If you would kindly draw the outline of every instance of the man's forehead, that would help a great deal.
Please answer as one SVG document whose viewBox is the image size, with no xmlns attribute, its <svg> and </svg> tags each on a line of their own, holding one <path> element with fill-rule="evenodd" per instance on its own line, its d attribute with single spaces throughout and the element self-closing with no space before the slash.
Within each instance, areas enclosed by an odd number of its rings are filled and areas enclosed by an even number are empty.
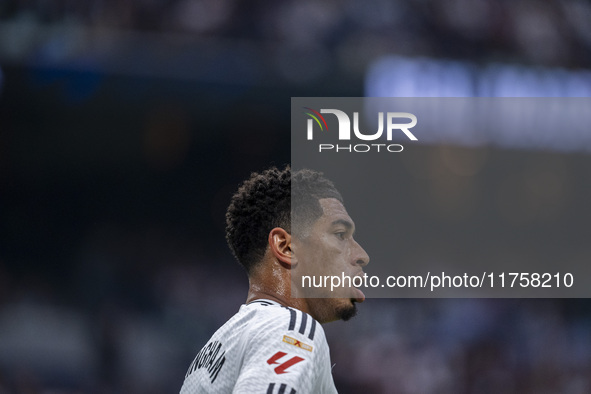
<svg viewBox="0 0 591 394">
<path fill-rule="evenodd" d="M 338 200 L 334 198 L 326 198 L 318 200 L 320 205 L 323 210 L 323 216 L 319 219 L 324 220 L 331 222 L 335 220 L 341 219 L 349 221 L 352 225 L 353 222 L 346 210 L 343 204 Z"/>
</svg>

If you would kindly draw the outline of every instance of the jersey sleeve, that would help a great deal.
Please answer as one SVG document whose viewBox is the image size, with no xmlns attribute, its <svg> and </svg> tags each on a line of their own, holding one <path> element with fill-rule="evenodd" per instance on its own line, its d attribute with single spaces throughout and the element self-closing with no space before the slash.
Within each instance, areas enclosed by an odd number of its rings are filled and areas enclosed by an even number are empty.
<svg viewBox="0 0 591 394">
<path fill-rule="evenodd" d="M 320 387 L 322 373 L 330 373 L 330 362 L 328 358 L 328 350 L 322 329 L 316 321 L 304 312 L 290 308 L 282 308 L 280 316 L 271 316 L 267 319 L 262 319 L 260 327 L 255 327 L 256 332 L 244 344 L 244 355 L 239 376 L 232 393 L 243 394 L 261 393 L 268 394 L 288 394 L 324 392 Z"/>
</svg>

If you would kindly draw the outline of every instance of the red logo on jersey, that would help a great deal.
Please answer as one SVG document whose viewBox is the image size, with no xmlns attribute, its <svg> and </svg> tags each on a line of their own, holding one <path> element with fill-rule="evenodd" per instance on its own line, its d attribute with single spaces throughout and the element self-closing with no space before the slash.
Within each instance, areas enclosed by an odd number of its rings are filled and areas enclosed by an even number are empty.
<svg viewBox="0 0 591 394">
<path fill-rule="evenodd" d="M 297 356 L 295 356 L 275 367 L 274 370 L 277 374 L 282 374 L 287 373 L 286 369 L 304 360 L 305 359 Z M 288 353 L 281 352 L 277 352 L 271 357 L 266 361 L 270 365 L 279 364 L 278 360 L 282 359 Z"/>
</svg>

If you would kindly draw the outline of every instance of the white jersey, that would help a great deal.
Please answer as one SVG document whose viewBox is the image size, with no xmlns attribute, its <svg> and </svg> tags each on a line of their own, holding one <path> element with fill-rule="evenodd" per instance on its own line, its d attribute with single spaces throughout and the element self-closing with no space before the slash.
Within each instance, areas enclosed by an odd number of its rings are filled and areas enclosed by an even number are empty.
<svg viewBox="0 0 591 394">
<path fill-rule="evenodd" d="M 332 377 L 329 350 L 324 332 L 320 324 L 309 315 L 299 310 L 282 306 L 274 301 L 266 300 L 256 300 L 246 305 L 242 305 L 238 313 L 222 326 L 199 352 L 187 372 L 180 394 L 224 394 L 228 393 L 297 394 L 314 394 L 337 393 Z"/>
</svg>

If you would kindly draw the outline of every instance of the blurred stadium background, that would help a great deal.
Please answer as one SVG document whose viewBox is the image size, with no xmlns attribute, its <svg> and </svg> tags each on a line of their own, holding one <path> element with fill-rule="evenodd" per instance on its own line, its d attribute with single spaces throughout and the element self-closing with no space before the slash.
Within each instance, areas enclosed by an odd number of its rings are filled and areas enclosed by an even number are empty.
<svg viewBox="0 0 591 394">
<path fill-rule="evenodd" d="M 178 393 L 188 365 L 212 332 L 237 310 L 247 293 L 247 280 L 224 243 L 224 211 L 237 184 L 252 171 L 289 162 L 289 105 L 291 96 L 589 96 L 591 91 L 591 3 L 587 0 L 411 0 L 240 2 L 236 0 L 1 0 L 0 5 L 0 393 Z M 591 303 L 587 300 L 530 300 L 484 299 L 394 300 L 369 300 L 354 321 L 327 325 L 337 387 L 343 393 L 591 393 Z M 501 190 L 498 212 L 510 225 L 531 228 L 540 222 L 552 224 L 562 209 L 588 211 L 588 201 L 575 192 L 571 180 L 589 185 L 589 145 L 574 151 L 539 150 L 518 163 L 521 172 L 538 180 L 518 204 L 504 204 Z M 444 225 L 466 215 L 473 189 L 468 180 L 451 177 L 445 186 L 433 180 L 432 190 L 440 193 L 442 203 L 433 205 L 432 220 Z M 422 158 L 445 159 L 437 146 L 422 146 Z M 522 183 L 498 169 L 506 189 L 519 188 Z M 568 250 L 585 265 L 590 262 L 591 250 Z M 504 160 L 513 153 L 510 146 L 497 151 Z M 421 175 L 407 171 L 407 183 Z M 471 164 L 472 149 L 463 150 Z M 582 238 L 589 235 L 588 228 L 580 228 Z M 401 218 L 401 227 L 413 218 Z"/>
</svg>

